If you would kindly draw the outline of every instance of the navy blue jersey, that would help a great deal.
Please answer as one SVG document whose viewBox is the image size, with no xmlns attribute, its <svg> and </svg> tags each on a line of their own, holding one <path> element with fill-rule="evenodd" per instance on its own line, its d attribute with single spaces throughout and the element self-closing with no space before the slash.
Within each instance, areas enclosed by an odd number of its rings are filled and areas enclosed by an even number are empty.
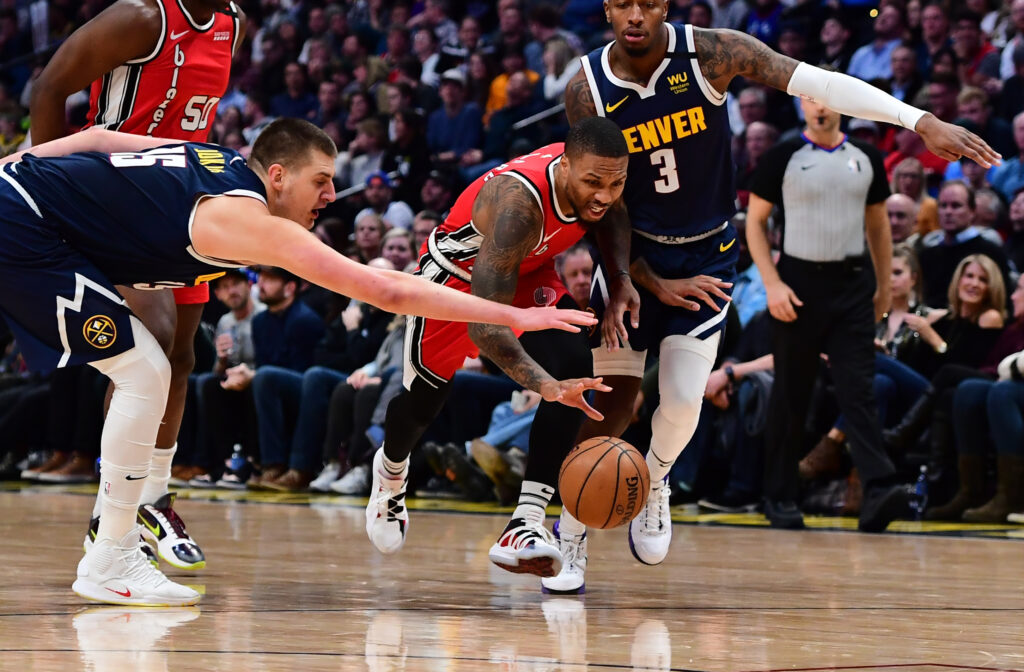
<svg viewBox="0 0 1024 672">
<path fill-rule="evenodd" d="M 29 154 L 20 162 L 4 166 L 5 173 L 23 188 L 41 218 L 40 226 L 52 229 L 91 262 L 113 283 L 144 288 L 192 286 L 222 274 L 223 269 L 243 265 L 232 261 L 203 257 L 192 248 L 191 223 L 196 205 L 205 196 L 228 195 L 252 197 L 267 203 L 263 183 L 236 151 L 209 144 L 189 143 L 160 147 L 137 153 L 79 153 L 64 157 L 40 159 Z"/>
<path fill-rule="evenodd" d="M 697 62 L 691 25 L 665 24 L 669 32 L 667 55 L 646 87 L 619 79 L 612 72 L 608 58 L 612 43 L 583 57 L 583 66 L 599 115 L 609 118 L 622 128 L 630 153 L 625 199 L 632 225 L 637 230 L 654 235 L 684 238 L 703 234 L 720 226 L 736 212 L 733 164 L 731 158 L 731 136 L 724 96 L 713 89 L 703 76 Z"/>
</svg>

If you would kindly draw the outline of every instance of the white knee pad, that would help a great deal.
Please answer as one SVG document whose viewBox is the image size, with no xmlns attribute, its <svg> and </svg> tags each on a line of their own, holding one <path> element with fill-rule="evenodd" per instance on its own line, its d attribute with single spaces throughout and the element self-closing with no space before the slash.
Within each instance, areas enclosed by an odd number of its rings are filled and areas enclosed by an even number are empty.
<svg viewBox="0 0 1024 672">
<path fill-rule="evenodd" d="M 592 348 L 593 364 L 593 373 L 594 377 L 607 376 L 624 376 L 642 378 L 645 370 L 646 351 L 634 351 L 627 347 L 611 351 L 603 347 Z"/>
<path fill-rule="evenodd" d="M 683 335 L 676 335 L 665 338 L 662 342 L 660 352 L 659 381 L 660 404 L 652 420 L 652 439 L 647 461 L 650 469 L 652 485 L 664 477 L 695 432 L 698 423 L 705 388 L 717 354 L 720 332 L 712 336 L 703 340 Z"/>
</svg>

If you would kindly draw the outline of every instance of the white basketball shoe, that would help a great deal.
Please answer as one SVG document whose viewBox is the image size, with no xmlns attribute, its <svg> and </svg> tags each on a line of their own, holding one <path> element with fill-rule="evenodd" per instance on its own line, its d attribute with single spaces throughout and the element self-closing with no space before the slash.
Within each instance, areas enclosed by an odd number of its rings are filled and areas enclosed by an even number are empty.
<svg viewBox="0 0 1024 672">
<path fill-rule="evenodd" d="M 580 535 L 574 535 L 563 532 L 560 528 L 560 521 L 556 521 L 554 528 L 554 536 L 559 540 L 559 548 L 562 555 L 562 566 L 560 571 L 555 577 L 541 578 L 542 592 L 548 594 L 583 594 L 585 590 L 584 576 L 587 563 L 587 539 L 585 529 Z"/>
<path fill-rule="evenodd" d="M 653 565 L 661 563 L 667 555 L 671 543 L 672 525 L 669 502 L 670 496 L 670 488 L 667 475 L 661 482 L 652 487 L 645 506 L 631 522 L 629 528 L 629 543 L 630 549 L 635 558 L 644 564 Z"/>
<path fill-rule="evenodd" d="M 397 477 L 387 472 L 383 464 L 383 447 L 375 453 L 372 470 L 372 482 L 369 500 L 366 509 L 366 532 L 374 545 L 381 553 L 390 554 L 397 552 L 404 543 L 408 527 L 408 513 L 405 503 L 406 490 L 408 477 L 408 463 L 401 475 Z"/>
<path fill-rule="evenodd" d="M 505 570 L 515 573 L 527 573 L 542 577 L 554 577 L 562 570 L 562 556 L 558 546 L 558 542 L 543 524 L 543 519 L 539 522 L 532 522 L 522 518 L 513 518 L 495 543 L 490 548 L 489 557 L 492 562 Z"/>
</svg>

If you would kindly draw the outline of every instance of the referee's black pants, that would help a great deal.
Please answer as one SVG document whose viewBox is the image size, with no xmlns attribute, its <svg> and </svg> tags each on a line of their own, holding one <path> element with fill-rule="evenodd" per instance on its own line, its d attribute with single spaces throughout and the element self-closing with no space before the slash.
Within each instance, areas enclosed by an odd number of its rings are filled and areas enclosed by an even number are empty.
<svg viewBox="0 0 1024 672">
<path fill-rule="evenodd" d="M 777 266 L 781 278 L 805 305 L 796 308 L 798 319 L 789 323 L 772 319 L 775 376 L 766 431 L 764 490 L 766 499 L 778 501 L 798 501 L 799 489 L 798 464 L 805 447 L 805 426 L 810 400 L 822 353 L 827 355 L 839 407 L 847 419 L 847 435 L 854 463 L 866 488 L 893 480 L 895 467 L 884 451 L 873 386 L 875 352 L 873 295 L 876 287 L 872 265 L 868 259 L 855 259 L 842 262 L 816 263 L 783 256 Z"/>
</svg>

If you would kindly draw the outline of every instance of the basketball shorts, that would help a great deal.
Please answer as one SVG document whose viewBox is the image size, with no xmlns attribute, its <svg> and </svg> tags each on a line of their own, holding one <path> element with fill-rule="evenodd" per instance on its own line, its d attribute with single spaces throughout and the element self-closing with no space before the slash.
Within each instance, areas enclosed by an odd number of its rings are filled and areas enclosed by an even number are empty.
<svg viewBox="0 0 1024 672">
<path fill-rule="evenodd" d="M 204 282 L 194 286 L 182 287 L 177 287 L 172 289 L 176 305 L 185 305 L 204 304 L 209 302 L 210 294 L 208 283 Z"/>
<path fill-rule="evenodd" d="M 0 312 L 11 329 L 30 369 L 45 372 L 60 367 L 88 363 L 121 354 L 134 346 L 130 321 L 131 312 L 111 282 L 82 254 L 63 241 L 55 227 L 49 226 L 6 181 L 0 181 Z"/>
<path fill-rule="evenodd" d="M 403 384 L 408 388 L 417 376 L 435 388 L 441 386 L 451 379 L 455 372 L 461 368 L 466 358 L 479 356 L 479 350 L 469 336 L 467 323 L 437 320 L 408 315 L 406 328 Z M 552 306 L 568 293 L 555 270 L 552 262 L 529 274 L 520 276 L 512 305 L 522 308 Z M 419 268 L 416 273 L 447 286 L 467 293 L 471 291 L 470 284 L 447 273 L 433 264 L 428 264 L 426 274 Z"/>
<path fill-rule="evenodd" d="M 671 279 L 708 275 L 730 283 L 735 281 L 738 256 L 737 232 L 730 223 L 720 232 L 702 240 L 684 244 L 664 244 L 634 234 L 631 243 L 631 254 L 633 258 L 643 257 L 660 276 Z M 630 349 L 636 352 L 644 352 L 650 348 L 657 348 L 665 337 L 673 335 L 686 335 L 704 340 L 725 328 L 728 302 L 713 296 L 721 311 L 714 311 L 705 303 L 699 300 L 700 309 L 696 311 L 662 304 L 654 294 L 634 282 L 641 299 L 639 328 L 633 329 L 627 316 L 626 323 Z M 599 264 L 594 273 L 590 306 L 599 319 L 603 319 L 608 297 L 607 272 Z M 591 334 L 591 348 L 601 348 L 599 328 Z M 595 357 L 595 375 L 602 375 L 598 362 Z M 731 296 L 730 288 L 722 290 Z"/>
</svg>

